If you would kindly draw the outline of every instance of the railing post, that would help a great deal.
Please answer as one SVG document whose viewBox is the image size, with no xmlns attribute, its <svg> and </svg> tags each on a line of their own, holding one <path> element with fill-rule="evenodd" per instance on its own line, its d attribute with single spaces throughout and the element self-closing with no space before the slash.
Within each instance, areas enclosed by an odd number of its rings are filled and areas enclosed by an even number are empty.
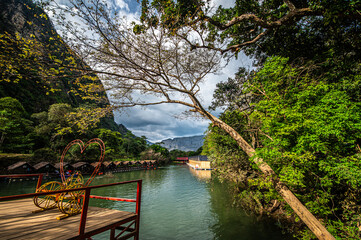
<svg viewBox="0 0 361 240">
<path fill-rule="evenodd" d="M 88 209 L 89 200 L 90 196 L 90 193 L 91 189 L 89 188 L 88 187 L 85 191 L 84 197 L 83 200 L 83 205 L 81 215 L 79 230 L 79 233 L 80 237 L 84 234 L 85 230 L 86 221 Z"/>
<path fill-rule="evenodd" d="M 140 218 L 141 200 L 142 182 L 142 180 L 138 180 L 137 184 L 137 188 L 136 207 L 136 212 L 137 216 L 136 223 L 136 231 L 135 240 L 139 240 L 139 228 Z"/>
<path fill-rule="evenodd" d="M 43 174 L 39 174 L 38 179 L 37 186 L 36 187 L 36 191 L 39 187 L 40 188 L 42 182 L 43 176 Z"/>
</svg>

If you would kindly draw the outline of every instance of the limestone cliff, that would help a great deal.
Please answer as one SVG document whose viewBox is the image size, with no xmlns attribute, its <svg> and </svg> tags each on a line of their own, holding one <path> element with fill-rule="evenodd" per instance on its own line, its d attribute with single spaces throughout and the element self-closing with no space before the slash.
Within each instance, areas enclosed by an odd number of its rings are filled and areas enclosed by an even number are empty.
<svg viewBox="0 0 361 240">
<path fill-rule="evenodd" d="M 55 77 L 51 83 L 41 77 L 35 68 L 31 71 L 25 68 L 22 69 L 21 61 L 13 63 L 21 74 L 21 79 L 18 81 L 4 81 L 0 76 L 0 98 L 5 97 L 12 97 L 18 99 L 22 104 L 29 115 L 36 112 L 47 111 L 50 105 L 56 103 L 68 103 L 73 107 L 77 107 L 83 104 L 94 104 L 103 106 L 109 104 L 109 100 L 99 79 L 94 82 L 99 85 L 99 90 L 98 94 L 102 100 L 98 102 L 82 99 L 78 91 L 78 85 L 74 83 L 77 75 L 74 71 L 69 70 L 66 77 Z M 42 50 L 45 61 L 48 55 L 59 55 L 61 52 L 63 59 L 70 56 L 77 60 L 77 64 L 85 65 L 85 63 L 75 56 L 67 45 L 61 41 L 52 23 L 41 8 L 37 6 L 30 0 L 0 0 L 0 34 L 7 34 L 14 38 L 17 36 L 27 39 L 33 38 L 42 45 Z M 6 42 L 0 42 L 0 72 L 5 72 L 4 69 L 10 67 L 6 60 L 13 60 L 18 53 L 17 50 L 21 51 L 21 46 L 13 46 L 17 44 L 15 40 L 12 44 L 12 51 L 5 51 L 8 47 Z M 101 127 L 125 133 L 128 130 L 122 125 L 117 125 L 114 121 L 114 116 L 112 115 L 101 120 Z M 56 88 L 58 91 L 48 92 L 48 88 Z"/>
<path fill-rule="evenodd" d="M 184 151 L 195 151 L 201 147 L 203 146 L 204 139 L 204 135 L 200 135 L 198 136 L 186 137 L 182 137 L 164 140 L 159 143 L 158 144 L 166 148 L 170 151 L 176 149 Z"/>
</svg>

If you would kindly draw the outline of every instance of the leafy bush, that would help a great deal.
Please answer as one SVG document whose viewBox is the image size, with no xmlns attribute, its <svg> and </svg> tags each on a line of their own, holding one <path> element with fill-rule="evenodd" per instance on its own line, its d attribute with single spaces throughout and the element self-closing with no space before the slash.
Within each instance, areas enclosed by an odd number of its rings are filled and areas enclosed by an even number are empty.
<svg viewBox="0 0 361 240">
<path fill-rule="evenodd" d="M 360 198 L 361 190 L 361 105 L 360 101 L 361 75 L 360 65 L 349 71 L 333 73 L 336 69 L 324 68 L 323 72 L 311 62 L 302 65 L 290 64 L 287 58 L 273 57 L 268 59 L 262 68 L 252 75 L 248 75 L 248 80 L 242 87 L 240 98 L 247 96 L 251 103 L 248 110 L 241 112 L 237 110 L 224 112 L 220 117 L 243 135 L 256 149 L 257 155 L 265 160 L 274 169 L 280 180 L 286 184 L 315 216 L 323 220 L 332 234 L 342 239 L 359 239 L 361 234 L 358 228 L 361 224 L 361 203 Z M 239 170 L 239 175 L 248 168 L 238 164 L 241 154 L 233 140 L 218 128 L 211 127 L 206 139 L 206 149 L 215 159 L 220 171 L 226 175 Z M 265 209 L 269 201 L 276 200 L 283 201 L 275 192 L 272 186 L 267 185 L 270 181 L 257 174 L 251 177 L 246 175 L 246 180 L 239 196 L 255 209 Z M 305 230 L 298 235 L 306 240 L 314 236 Z M 292 210 L 285 205 L 284 209 L 297 220 Z M 228 161 L 225 155 L 232 156 L 233 160 Z M 259 207 L 259 203 L 264 207 Z"/>
<path fill-rule="evenodd" d="M 33 158 L 35 162 L 39 162 L 44 161 L 55 163 L 58 162 L 59 156 L 52 150 L 48 148 L 42 148 L 34 151 Z"/>
</svg>

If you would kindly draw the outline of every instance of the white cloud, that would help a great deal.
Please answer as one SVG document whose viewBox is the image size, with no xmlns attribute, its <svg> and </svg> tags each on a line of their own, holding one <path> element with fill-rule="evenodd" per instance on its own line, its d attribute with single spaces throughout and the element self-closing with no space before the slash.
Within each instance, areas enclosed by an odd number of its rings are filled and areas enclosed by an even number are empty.
<svg viewBox="0 0 361 240">
<path fill-rule="evenodd" d="M 116 112 L 115 115 L 116 122 L 121 123 L 138 136 L 145 135 L 149 141 L 158 142 L 165 139 L 170 138 L 200 135 L 206 131 L 210 121 L 204 119 L 188 117 L 189 118 L 183 118 L 181 114 L 189 108 L 178 104 L 161 104 L 163 105 L 151 106 L 146 108 L 136 107 L 129 109 L 125 109 L 123 113 Z M 208 108 L 212 101 L 214 91 L 217 83 L 225 81 L 230 77 L 233 78 L 239 67 L 244 67 L 250 69 L 252 66 L 251 60 L 241 53 L 238 60 L 232 59 L 227 66 L 220 71 L 219 74 L 214 74 L 207 76 L 204 82 L 201 86 L 201 96 L 204 107 Z"/>
<path fill-rule="evenodd" d="M 222 6 L 224 8 L 229 8 L 234 6 L 235 5 L 235 1 L 231 0 L 213 0 L 210 2 L 211 6 L 218 8 L 220 6 Z"/>
<path fill-rule="evenodd" d="M 175 104 L 164 104 L 147 107 L 147 108 L 136 107 L 122 111 L 122 113 L 114 112 L 116 122 L 121 123 L 138 136 L 144 135 L 151 141 L 156 142 L 164 139 L 178 137 L 199 135 L 205 132 L 210 122 L 207 120 L 191 118 L 175 118 L 174 116 L 182 116 L 182 113 L 187 110 L 187 107 Z M 226 67 L 220 70 L 218 74 L 212 74 L 206 77 L 205 81 L 201 85 L 201 90 L 200 95 L 205 108 L 211 104 L 214 90 L 218 82 L 225 81 L 230 77 L 234 77 L 239 67 L 251 68 L 251 61 L 241 53 L 238 60 L 232 59 Z M 113 5 L 118 12 L 120 17 L 126 17 L 126 22 L 138 21 L 140 14 L 138 9 L 133 1 L 119 0 L 106 0 Z M 210 2 L 215 9 L 219 6 L 228 7 L 233 6 L 235 1 L 228 1 L 214 0 Z M 69 0 L 55 0 L 60 4 L 68 5 Z M 52 17 L 51 12 L 48 16 Z M 133 9 L 132 13 L 129 9 Z M 69 15 L 68 18 L 73 17 Z"/>
<path fill-rule="evenodd" d="M 123 0 L 115 0 L 115 2 L 116 6 L 123 10 L 125 10 L 129 12 L 129 7 L 127 3 Z"/>
</svg>

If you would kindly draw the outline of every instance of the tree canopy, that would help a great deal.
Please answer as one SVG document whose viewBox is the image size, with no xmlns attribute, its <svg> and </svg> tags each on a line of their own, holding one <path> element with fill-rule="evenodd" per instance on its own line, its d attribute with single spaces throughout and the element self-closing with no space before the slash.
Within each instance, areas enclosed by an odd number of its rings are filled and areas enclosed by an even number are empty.
<svg viewBox="0 0 361 240">
<path fill-rule="evenodd" d="M 301 57 L 305 57 L 309 59 L 329 57 L 333 54 L 342 55 L 349 53 L 354 56 L 343 56 L 352 59 L 359 58 L 360 51 L 360 30 L 359 25 L 361 18 L 361 2 L 356 0 L 348 1 L 341 0 L 333 1 L 319 1 L 299 0 L 295 1 L 285 0 L 273 0 L 259 1 L 237 0 L 232 8 L 220 8 L 214 9 L 208 1 L 196 0 L 184 1 L 142 0 L 142 21 L 147 24 L 151 23 L 160 25 L 173 30 L 178 35 L 186 40 L 192 48 L 202 48 L 216 50 L 222 53 L 237 53 L 242 50 L 251 56 L 264 61 L 265 57 L 277 54 L 293 59 Z M 197 38 L 189 34 L 184 34 L 183 28 L 189 29 Z M 204 29 L 208 30 L 204 36 Z M 328 51 L 332 49 L 333 53 Z"/>
<path fill-rule="evenodd" d="M 233 145 L 243 150 L 242 158 L 251 160 L 262 172 L 263 181 L 250 180 L 249 184 L 258 188 L 266 187 L 270 190 L 263 200 L 276 200 L 276 190 L 318 238 L 325 239 L 335 239 L 314 216 L 321 218 L 332 234 L 341 237 L 358 236 L 356 219 L 350 216 L 359 210 L 349 210 L 355 199 L 341 196 L 355 193 L 357 184 L 358 168 L 357 145 L 359 141 L 359 119 L 360 21 L 360 1 L 274 1 L 238 1 L 230 8 L 211 9 L 208 1 L 190 0 L 177 1 L 167 0 L 142 1 L 141 23 L 130 23 L 120 17 L 106 1 L 90 0 L 72 0 L 68 6 L 49 4 L 67 36 L 67 41 L 77 55 L 90 66 L 80 66 L 68 61 L 51 60 L 61 68 L 78 70 L 82 75 L 99 76 L 114 99 L 114 108 L 174 103 L 189 107 L 190 111 L 210 120 L 213 128 L 220 128 L 219 135 L 227 135 L 224 149 Z M 240 71 L 237 79 L 218 85 L 213 107 L 225 105 L 230 110 L 218 118 L 206 109 L 201 100 L 201 83 L 205 81 L 207 74 L 216 73 L 220 66 L 221 57 L 236 57 L 241 50 L 255 59 L 259 68 L 252 73 Z M 349 178 L 343 173 L 356 169 Z M 296 198 L 300 197 L 310 211 Z M 65 20 L 66 14 L 71 14 L 72 18 Z M 291 192 L 285 183 L 296 193 Z M 207 144 L 212 147 L 212 140 Z M 305 238 L 313 236 L 305 234 Z M 339 199 L 333 198 L 334 193 Z"/>
</svg>

